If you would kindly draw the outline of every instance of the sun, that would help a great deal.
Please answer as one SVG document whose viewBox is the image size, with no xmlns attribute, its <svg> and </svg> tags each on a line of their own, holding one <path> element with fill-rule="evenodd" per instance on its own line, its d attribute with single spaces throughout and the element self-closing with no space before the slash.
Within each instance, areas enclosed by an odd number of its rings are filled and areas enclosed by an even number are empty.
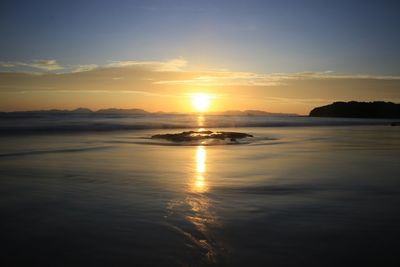
<svg viewBox="0 0 400 267">
<path fill-rule="evenodd" d="M 192 104 L 195 110 L 199 112 L 203 112 L 207 110 L 209 108 L 211 100 L 210 96 L 206 94 L 202 93 L 197 93 L 192 95 Z"/>
</svg>

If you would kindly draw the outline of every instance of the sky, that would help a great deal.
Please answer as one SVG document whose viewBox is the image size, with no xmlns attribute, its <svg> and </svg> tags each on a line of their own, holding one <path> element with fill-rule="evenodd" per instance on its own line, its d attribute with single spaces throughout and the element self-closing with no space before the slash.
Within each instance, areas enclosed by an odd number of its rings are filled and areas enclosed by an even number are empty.
<svg viewBox="0 0 400 267">
<path fill-rule="evenodd" d="M 191 95 L 200 92 L 208 94 L 212 100 L 210 111 L 258 109 L 267 111 L 306 114 L 314 107 L 337 101 L 369 101 L 378 100 L 400 102 L 400 20 L 398 13 L 400 6 L 399 1 L 263 1 L 247 0 L 179 1 L 175 0 L 151 1 L 14 1 L 2 0 L 0 7 L 0 109 L 6 111 L 59 108 L 71 109 L 81 107 L 95 109 L 112 107 L 125 108 L 141 108 L 151 111 L 188 112 L 192 110 L 190 99 Z"/>
</svg>

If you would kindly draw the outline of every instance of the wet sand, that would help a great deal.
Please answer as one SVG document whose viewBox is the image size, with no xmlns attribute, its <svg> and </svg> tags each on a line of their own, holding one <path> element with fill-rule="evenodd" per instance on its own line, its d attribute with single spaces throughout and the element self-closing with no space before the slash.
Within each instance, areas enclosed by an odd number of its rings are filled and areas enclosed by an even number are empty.
<svg viewBox="0 0 400 267">
<path fill-rule="evenodd" d="M 376 126 L 237 128 L 233 130 L 254 135 L 255 141 L 238 145 L 216 145 L 166 146 L 147 138 L 154 134 L 172 132 L 168 130 L 125 131 L 108 133 L 86 133 L 47 135 L 1 136 L 0 175 L 0 200 L 2 248 L 1 257 L 12 266 L 23 265 L 30 266 L 203 266 L 341 266 L 370 265 L 399 266 L 398 247 L 400 216 L 398 209 L 400 202 L 400 164 L 398 158 L 400 150 L 400 130 L 396 127 Z"/>
</svg>

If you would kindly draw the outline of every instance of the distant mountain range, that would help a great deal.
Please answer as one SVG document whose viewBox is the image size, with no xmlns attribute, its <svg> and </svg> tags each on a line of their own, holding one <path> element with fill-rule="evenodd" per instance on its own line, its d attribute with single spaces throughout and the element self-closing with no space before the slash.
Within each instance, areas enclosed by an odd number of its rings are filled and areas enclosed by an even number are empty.
<svg viewBox="0 0 400 267">
<path fill-rule="evenodd" d="M 167 112 L 149 112 L 142 109 L 121 109 L 115 108 L 101 109 L 96 111 L 86 108 L 79 108 L 72 110 L 62 110 L 58 109 L 42 110 L 25 111 L 5 112 L 0 112 L 0 114 L 16 115 L 43 114 L 43 115 L 48 114 L 88 114 L 121 115 L 129 114 L 136 115 L 159 115 L 166 114 L 164 115 L 173 114 L 185 114 L 187 113 Z M 256 110 L 247 110 L 243 111 L 237 110 L 228 110 L 230 111 L 218 112 L 209 112 L 205 115 L 211 115 L 234 116 L 300 116 L 296 114 L 278 113 L 273 113 L 264 111 Z"/>
<path fill-rule="evenodd" d="M 357 118 L 400 118 L 400 104 L 397 104 L 390 102 L 377 101 L 373 102 L 360 102 L 352 101 L 350 102 L 335 102 L 329 105 L 319 107 L 315 108 L 310 112 L 309 116 L 314 117 L 334 117 Z"/>
<path fill-rule="evenodd" d="M 0 114 L 150 114 L 150 113 L 144 110 L 140 109 L 118 109 L 116 108 L 102 109 L 95 111 L 93 111 L 87 108 L 76 108 L 78 109 L 70 110 L 62 110 L 58 109 L 42 110 L 22 111 L 8 112 L 0 112 Z"/>
</svg>

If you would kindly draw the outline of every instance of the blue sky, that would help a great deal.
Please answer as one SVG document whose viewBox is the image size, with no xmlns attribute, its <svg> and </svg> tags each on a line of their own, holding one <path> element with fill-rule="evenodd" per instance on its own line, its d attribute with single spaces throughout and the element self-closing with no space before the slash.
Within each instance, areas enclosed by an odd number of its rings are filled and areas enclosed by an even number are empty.
<svg viewBox="0 0 400 267">
<path fill-rule="evenodd" d="M 210 110 L 249 109 L 307 114 L 313 107 L 337 101 L 371 101 L 378 100 L 400 102 L 400 1 L 290 1 L 230 0 L 94 1 L 17 1 L 1 0 L 0 5 L 0 103 L 2 110 L 15 110 L 88 107 L 93 109 L 113 107 L 128 108 L 141 108 L 153 111 L 191 111 L 189 95 L 204 91 L 214 100 Z"/>
<path fill-rule="evenodd" d="M 182 57 L 188 61 L 192 67 L 221 68 L 261 72 L 333 71 L 343 73 L 359 73 L 397 75 L 400 71 L 400 21 L 398 13 L 400 5 L 397 1 L 220 1 L 39 1 L 3 1 L 0 10 L 0 33 L 3 37 L 0 43 L 0 61 L 24 61 L 46 59 L 53 59 L 63 65 L 102 64 L 118 60 L 165 60 Z"/>
</svg>

